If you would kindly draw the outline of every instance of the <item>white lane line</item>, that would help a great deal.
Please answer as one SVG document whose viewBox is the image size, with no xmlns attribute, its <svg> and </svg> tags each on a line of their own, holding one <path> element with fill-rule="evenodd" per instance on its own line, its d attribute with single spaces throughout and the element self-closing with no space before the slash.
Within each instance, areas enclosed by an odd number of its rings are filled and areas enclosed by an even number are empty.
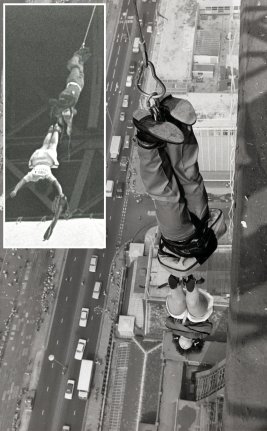
<svg viewBox="0 0 267 431">
<path fill-rule="evenodd" d="M 116 70 L 114 67 L 112 78 L 114 79 L 115 74 Z"/>
<path fill-rule="evenodd" d="M 103 256 L 104 258 L 105 254 L 104 252 L 102 256 Z"/>
<path fill-rule="evenodd" d="M 121 48 L 120 44 L 118 48 L 118 54 L 117 52 L 118 56 Z"/>
<path fill-rule="evenodd" d="M 102 273 L 100 273 L 99 276 L 100 279 L 102 274 Z"/>
<path fill-rule="evenodd" d="M 76 415 L 76 410 L 74 410 L 73 415 Z"/>
<path fill-rule="evenodd" d="M 62 318 L 61 317 L 60 323 L 62 324 L 64 319 Z"/>
<path fill-rule="evenodd" d="M 106 90 L 108 93 L 109 85 L 109 81 L 106 86 Z"/>
<path fill-rule="evenodd" d="M 110 214 L 109 220 L 113 219 L 112 218 L 112 216 Z"/>
<path fill-rule="evenodd" d="M 66 296 L 65 300 L 67 303 L 68 299 L 68 296 Z"/>
<path fill-rule="evenodd" d="M 113 80 L 111 83 L 110 92 L 112 91 L 113 84 Z"/>
<path fill-rule="evenodd" d="M 58 345 L 59 344 L 59 340 L 57 340 L 56 344 Z"/>
<path fill-rule="evenodd" d="M 47 386 L 46 390 L 48 393 L 49 389 L 49 386 Z"/>
<path fill-rule="evenodd" d="M 52 361 L 51 366 L 52 369 L 54 367 L 54 363 Z"/>
<path fill-rule="evenodd" d="M 115 65 L 116 67 L 118 60 L 118 56 L 116 58 Z"/>
<path fill-rule="evenodd" d="M 45 411 L 46 410 L 42 410 L 42 415 L 44 415 Z"/>
</svg>

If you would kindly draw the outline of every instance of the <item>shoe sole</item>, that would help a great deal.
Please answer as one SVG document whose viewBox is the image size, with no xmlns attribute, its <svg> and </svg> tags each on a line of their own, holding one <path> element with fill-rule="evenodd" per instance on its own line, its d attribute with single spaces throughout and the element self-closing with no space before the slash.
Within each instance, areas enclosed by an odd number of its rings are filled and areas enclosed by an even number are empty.
<svg viewBox="0 0 267 431">
<path fill-rule="evenodd" d="M 175 98 L 171 96 L 168 96 L 161 101 L 162 105 L 166 107 L 172 117 L 183 123 L 187 125 L 192 125 L 196 123 L 197 117 L 194 109 L 190 102 L 188 100 L 177 98 Z"/>
<path fill-rule="evenodd" d="M 203 265 L 204 262 L 200 263 L 195 257 L 191 257 L 187 258 L 178 256 L 168 250 L 168 254 L 173 254 L 173 257 L 165 256 L 158 254 L 158 260 L 161 265 L 169 272 L 173 275 L 179 277 L 183 276 L 187 276 L 191 274 L 198 268 Z M 218 209 L 210 209 L 210 213 L 211 215 L 208 223 L 208 227 L 212 229 L 215 235 L 218 241 L 225 233 L 227 229 L 224 219 L 223 212 Z M 212 254 L 205 259 L 205 262 L 213 254 L 215 249 Z"/>
</svg>

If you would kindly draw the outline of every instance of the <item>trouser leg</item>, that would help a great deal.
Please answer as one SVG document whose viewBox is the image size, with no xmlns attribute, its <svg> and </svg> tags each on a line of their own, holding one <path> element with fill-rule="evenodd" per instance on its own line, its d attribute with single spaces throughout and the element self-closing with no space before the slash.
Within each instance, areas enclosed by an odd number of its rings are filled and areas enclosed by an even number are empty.
<svg viewBox="0 0 267 431">
<path fill-rule="evenodd" d="M 151 149 L 149 150 L 138 147 L 140 163 L 140 174 L 146 190 L 154 201 L 158 223 L 163 236 L 167 239 L 180 241 L 190 236 L 194 233 L 195 229 L 190 217 L 183 194 L 183 190 L 181 190 L 172 169 L 169 158 L 164 149 Z"/>
<path fill-rule="evenodd" d="M 170 295 L 167 298 L 167 302 L 168 310 L 172 315 L 177 316 L 181 315 L 187 308 L 186 301 L 186 297 L 183 289 L 181 285 L 178 285 L 175 290 L 172 290 Z"/>
<path fill-rule="evenodd" d="M 206 314 L 208 309 L 208 300 L 206 296 L 201 292 L 199 290 L 197 286 L 196 285 L 192 292 L 187 291 L 186 294 L 186 302 L 187 308 L 190 314 L 196 318 L 200 318 Z"/>
<path fill-rule="evenodd" d="M 184 143 L 179 145 L 166 144 L 166 153 L 168 154 L 172 168 L 181 188 L 183 189 L 184 197 L 188 210 L 200 220 L 208 213 L 208 199 L 203 179 L 200 173 L 198 163 L 198 152 L 199 150 L 197 141 L 193 132 L 191 126 L 179 125 L 184 135 Z"/>
</svg>

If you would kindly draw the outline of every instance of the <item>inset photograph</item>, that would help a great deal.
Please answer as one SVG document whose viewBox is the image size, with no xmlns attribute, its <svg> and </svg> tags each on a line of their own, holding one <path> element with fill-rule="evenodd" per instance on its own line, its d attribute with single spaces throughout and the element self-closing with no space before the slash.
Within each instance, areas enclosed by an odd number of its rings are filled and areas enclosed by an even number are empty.
<svg viewBox="0 0 267 431">
<path fill-rule="evenodd" d="M 105 97 L 105 5 L 77 4 L 33 4 L 4 4 L 4 188 L 5 192 L 4 213 L 4 248 L 105 248 L 106 242 L 105 199 L 105 121 L 104 117 Z"/>
</svg>

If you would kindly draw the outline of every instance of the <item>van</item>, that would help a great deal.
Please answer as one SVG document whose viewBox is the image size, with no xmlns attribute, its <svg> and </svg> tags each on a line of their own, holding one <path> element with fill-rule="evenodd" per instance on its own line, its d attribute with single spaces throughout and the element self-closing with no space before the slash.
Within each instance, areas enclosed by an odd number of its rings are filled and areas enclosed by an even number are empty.
<svg viewBox="0 0 267 431">
<path fill-rule="evenodd" d="M 113 193 L 114 185 L 114 181 L 112 180 L 107 180 L 106 187 L 106 197 L 112 197 Z"/>
</svg>

